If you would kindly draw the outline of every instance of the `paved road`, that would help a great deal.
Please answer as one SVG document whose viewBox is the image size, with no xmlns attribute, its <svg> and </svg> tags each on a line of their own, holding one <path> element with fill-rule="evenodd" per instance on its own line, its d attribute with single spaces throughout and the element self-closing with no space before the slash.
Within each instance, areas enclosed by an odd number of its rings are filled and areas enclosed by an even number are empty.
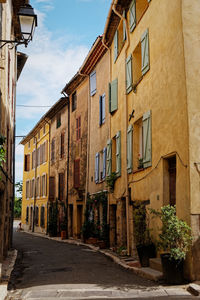
<svg viewBox="0 0 200 300">
<path fill-rule="evenodd" d="M 9 293 L 7 299 L 11 300 L 20 300 L 25 299 L 29 300 L 82 299 L 101 299 L 102 297 L 116 299 L 124 298 L 131 299 L 148 299 L 155 299 L 155 296 L 163 297 L 169 299 L 173 299 L 168 295 L 177 295 L 179 299 L 190 299 L 191 296 L 185 297 L 182 289 L 172 290 L 168 292 L 154 283 L 136 276 L 132 272 L 123 269 L 101 254 L 83 246 L 77 246 L 46 239 L 21 232 L 15 232 L 14 237 L 14 246 L 18 251 L 18 258 L 9 285 Z"/>
</svg>

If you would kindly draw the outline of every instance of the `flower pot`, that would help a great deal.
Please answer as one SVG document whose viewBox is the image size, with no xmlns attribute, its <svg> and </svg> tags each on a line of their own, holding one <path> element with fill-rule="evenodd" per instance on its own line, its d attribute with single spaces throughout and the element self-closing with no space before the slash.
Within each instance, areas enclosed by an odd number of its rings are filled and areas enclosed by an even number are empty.
<svg viewBox="0 0 200 300">
<path fill-rule="evenodd" d="M 183 273 L 183 266 L 184 260 L 176 260 L 172 258 L 170 258 L 170 254 L 166 253 L 168 254 L 161 254 L 161 260 L 163 272 L 163 276 L 166 283 L 173 284 L 181 284 L 184 282 Z"/>
<path fill-rule="evenodd" d="M 138 254 L 141 266 L 144 267 L 148 267 L 149 265 L 149 250 L 148 245 L 140 245 L 136 246 L 136 247 Z"/>
<path fill-rule="evenodd" d="M 94 245 L 97 244 L 98 240 L 98 239 L 94 237 L 91 237 L 87 239 L 86 242 L 86 243 Z"/>
<path fill-rule="evenodd" d="M 61 238 L 62 240 L 66 239 L 66 232 L 67 231 L 63 230 L 61 232 Z"/>
</svg>

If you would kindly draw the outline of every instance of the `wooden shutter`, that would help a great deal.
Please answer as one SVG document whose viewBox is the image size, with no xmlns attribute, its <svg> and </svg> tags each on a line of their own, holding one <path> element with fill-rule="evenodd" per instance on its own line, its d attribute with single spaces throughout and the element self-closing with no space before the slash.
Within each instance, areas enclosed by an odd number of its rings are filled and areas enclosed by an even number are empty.
<svg viewBox="0 0 200 300">
<path fill-rule="evenodd" d="M 49 199 L 53 201 L 55 197 L 55 177 L 50 176 L 49 179 Z"/>
<path fill-rule="evenodd" d="M 98 153 L 96 153 L 95 158 L 95 183 L 98 183 L 99 181 L 99 160 L 100 154 Z"/>
<path fill-rule="evenodd" d="M 102 97 L 102 123 L 106 122 L 105 121 L 105 94 L 103 94 Z"/>
<path fill-rule="evenodd" d="M 114 37 L 114 62 L 115 62 L 118 56 L 118 30 L 116 30 Z"/>
<path fill-rule="evenodd" d="M 107 176 L 110 176 L 112 172 L 112 141 L 110 138 L 107 142 L 107 156 L 106 173 Z"/>
<path fill-rule="evenodd" d="M 110 98 L 111 96 L 110 103 L 110 111 L 111 113 L 118 109 L 118 79 L 114 79 L 116 80 L 112 81 L 110 88 Z"/>
<path fill-rule="evenodd" d="M 141 70 L 143 75 L 148 71 L 150 67 L 149 60 L 149 33 L 148 28 L 143 34 L 141 38 L 141 50 L 142 64 L 142 68 Z"/>
<path fill-rule="evenodd" d="M 90 93 L 92 97 L 96 92 L 96 71 L 93 71 L 90 75 Z"/>
<path fill-rule="evenodd" d="M 79 118 L 79 139 L 81 139 L 81 115 Z"/>
<path fill-rule="evenodd" d="M 47 162 L 48 158 L 48 141 L 46 141 L 45 144 L 45 162 Z"/>
<path fill-rule="evenodd" d="M 132 55 L 128 55 L 130 56 L 126 59 L 126 92 L 129 93 L 132 89 Z"/>
<path fill-rule="evenodd" d="M 59 173 L 59 200 L 62 201 L 64 200 L 64 196 L 63 198 L 64 192 L 64 174 L 63 173 Z"/>
<path fill-rule="evenodd" d="M 76 160 L 74 162 L 74 186 L 75 188 L 79 188 L 80 184 L 80 159 Z"/>
<path fill-rule="evenodd" d="M 25 155 L 24 158 L 24 171 L 27 171 L 27 155 Z"/>
<path fill-rule="evenodd" d="M 106 146 L 103 150 L 103 174 L 102 178 L 105 179 L 106 175 L 106 167 L 107 153 L 107 149 Z"/>
<path fill-rule="evenodd" d="M 121 131 L 119 131 L 116 135 L 116 174 L 117 176 L 121 176 Z"/>
<path fill-rule="evenodd" d="M 99 124 L 101 127 L 102 123 L 102 96 L 99 96 Z"/>
<path fill-rule="evenodd" d="M 129 126 L 127 132 L 127 172 L 130 173 L 132 172 L 132 162 L 133 152 L 132 154 L 133 148 L 133 128 L 132 124 L 130 125 Z"/>
<path fill-rule="evenodd" d="M 143 115 L 143 164 L 144 168 L 152 165 L 152 148 L 151 131 L 151 111 L 149 111 Z"/>
<path fill-rule="evenodd" d="M 28 154 L 27 157 L 27 171 L 30 171 L 30 154 Z"/>
<path fill-rule="evenodd" d="M 42 180 L 42 176 L 38 177 L 40 178 L 40 197 L 43 196 L 43 189 Z"/>
<path fill-rule="evenodd" d="M 123 41 L 127 40 L 126 39 L 126 23 L 123 19 Z M 123 10 L 123 18 L 126 18 L 126 12 L 127 11 Z"/>
<path fill-rule="evenodd" d="M 129 11 L 129 20 L 130 32 L 132 32 L 136 26 L 136 0 L 133 0 L 131 3 Z"/>
</svg>

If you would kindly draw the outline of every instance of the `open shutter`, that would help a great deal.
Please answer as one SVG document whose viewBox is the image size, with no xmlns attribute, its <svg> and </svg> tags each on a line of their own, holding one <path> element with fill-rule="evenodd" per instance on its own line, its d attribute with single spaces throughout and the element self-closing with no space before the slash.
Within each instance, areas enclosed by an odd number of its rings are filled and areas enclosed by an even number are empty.
<svg viewBox="0 0 200 300">
<path fill-rule="evenodd" d="M 114 37 L 114 62 L 115 62 L 118 56 L 118 30 L 116 30 Z"/>
<path fill-rule="evenodd" d="M 121 131 L 119 131 L 116 135 L 116 174 L 117 176 L 121 176 Z"/>
<path fill-rule="evenodd" d="M 101 127 L 102 123 L 102 96 L 99 96 L 99 124 Z"/>
<path fill-rule="evenodd" d="M 126 39 L 126 23 L 123 19 L 123 41 L 127 40 Z M 126 12 L 127 11 L 123 10 L 123 18 L 126 18 Z"/>
<path fill-rule="evenodd" d="M 129 13 L 129 20 L 130 32 L 132 32 L 136 26 L 136 0 L 133 0 L 130 6 Z"/>
<path fill-rule="evenodd" d="M 107 153 L 107 149 L 106 146 L 103 150 L 103 174 L 102 178 L 105 179 L 106 175 L 106 165 Z"/>
<path fill-rule="evenodd" d="M 110 95 L 111 99 L 110 106 L 110 113 L 111 113 L 118 109 L 118 79 L 114 79 L 116 80 L 112 81 L 110 88 Z"/>
<path fill-rule="evenodd" d="M 109 83 L 109 113 L 111 113 L 111 83 Z"/>
<path fill-rule="evenodd" d="M 90 95 L 93 96 L 96 92 L 96 71 L 93 71 L 90 75 Z"/>
<path fill-rule="evenodd" d="M 105 94 L 103 94 L 102 97 L 102 125 L 105 121 Z"/>
<path fill-rule="evenodd" d="M 142 54 L 141 52 L 142 62 L 142 67 L 141 72 L 142 70 L 142 75 L 143 75 L 148 71 L 150 67 L 149 60 L 149 33 L 148 28 L 143 34 L 141 38 L 141 50 Z"/>
<path fill-rule="evenodd" d="M 99 181 L 99 157 L 100 157 L 99 153 L 96 153 L 95 158 L 95 183 L 98 183 Z"/>
<path fill-rule="evenodd" d="M 106 171 L 106 175 L 109 176 L 111 175 L 112 171 L 112 141 L 110 138 L 107 142 L 107 158 Z"/>
<path fill-rule="evenodd" d="M 130 125 L 129 126 L 127 132 L 127 172 L 130 173 L 132 172 L 132 162 L 133 152 L 132 154 L 133 148 L 133 128 L 132 124 Z"/>
<path fill-rule="evenodd" d="M 143 164 L 144 168 L 152 165 L 152 150 L 151 133 L 151 111 L 149 111 L 143 115 Z"/>
<path fill-rule="evenodd" d="M 45 148 L 45 162 L 47 162 L 48 158 L 48 141 L 46 141 Z"/>
<path fill-rule="evenodd" d="M 130 56 L 126 59 L 126 92 L 129 93 L 132 89 L 132 55 L 128 55 Z"/>
</svg>

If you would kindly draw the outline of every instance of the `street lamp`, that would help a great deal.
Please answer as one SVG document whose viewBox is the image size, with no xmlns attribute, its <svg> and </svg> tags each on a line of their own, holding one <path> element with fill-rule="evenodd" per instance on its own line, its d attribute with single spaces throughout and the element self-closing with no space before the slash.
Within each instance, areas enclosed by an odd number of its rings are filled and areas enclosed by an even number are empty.
<svg viewBox="0 0 200 300">
<path fill-rule="evenodd" d="M 20 39 L 12 40 L 0 40 L 0 44 L 1 42 L 4 43 L 0 46 L 0 50 L 4 45 L 8 44 L 12 44 L 12 47 L 23 44 L 27 47 L 28 43 L 32 40 L 35 28 L 37 25 L 37 16 L 38 15 L 34 14 L 34 10 L 30 4 L 23 5 L 25 6 L 20 7 L 18 14 L 18 21 L 19 19 L 21 37 Z"/>
</svg>

